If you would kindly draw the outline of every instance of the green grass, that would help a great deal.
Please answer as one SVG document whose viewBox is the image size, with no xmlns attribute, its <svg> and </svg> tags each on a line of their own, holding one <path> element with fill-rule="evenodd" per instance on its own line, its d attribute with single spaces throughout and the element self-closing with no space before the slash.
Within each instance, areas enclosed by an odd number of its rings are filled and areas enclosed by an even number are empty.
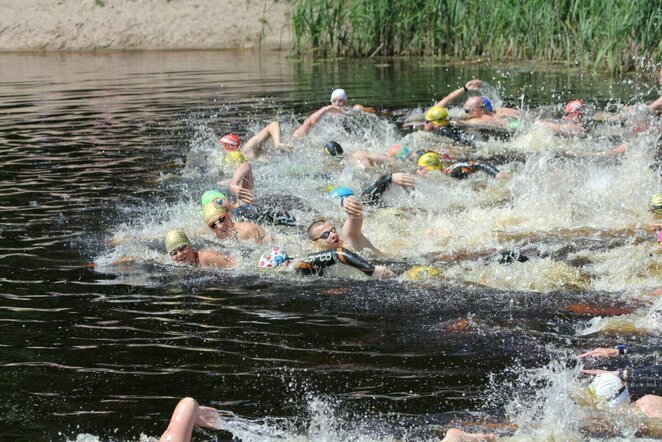
<svg viewBox="0 0 662 442">
<path fill-rule="evenodd" d="M 383 44 L 379 55 L 422 55 L 470 58 L 488 58 L 494 60 L 532 60 L 561 61 L 584 68 L 620 72 L 646 67 L 649 62 L 658 63 L 662 60 L 662 0 L 374 0 L 291 0 L 293 4 L 294 51 L 298 54 L 311 54 L 318 57 L 368 56 Z"/>
</svg>

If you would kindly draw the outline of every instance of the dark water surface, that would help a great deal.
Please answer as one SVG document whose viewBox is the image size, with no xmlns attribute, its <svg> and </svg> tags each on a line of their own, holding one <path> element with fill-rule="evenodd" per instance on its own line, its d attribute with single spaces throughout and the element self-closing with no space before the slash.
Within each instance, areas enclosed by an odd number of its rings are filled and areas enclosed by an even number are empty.
<svg viewBox="0 0 662 442">
<path fill-rule="evenodd" d="M 578 338 L 574 332 L 588 320 L 562 310 L 564 305 L 595 300 L 621 302 L 618 294 L 593 290 L 538 293 L 482 287 L 325 279 L 291 281 L 176 268 L 155 263 L 111 272 L 89 266 L 107 250 L 109 233 L 149 211 L 158 220 L 160 206 L 179 199 L 183 188 L 154 181 L 165 172 L 179 173 L 200 121 L 219 134 L 233 130 L 243 136 L 248 125 L 265 122 L 277 115 L 303 115 L 325 103 L 333 87 L 343 86 L 355 101 L 391 110 L 428 105 L 474 75 L 499 86 L 505 102 L 517 106 L 523 93 L 527 105 L 555 105 L 580 94 L 596 105 L 625 101 L 650 90 L 644 80 L 625 81 L 532 66 L 494 68 L 471 65 L 451 66 L 428 60 L 297 62 L 280 57 L 218 52 L 103 53 L 99 54 L 1 55 L 0 98 L 0 325 L 0 440 L 66 440 L 86 432 L 106 440 L 138 439 L 140 434 L 159 436 L 177 399 L 185 395 L 250 420 L 288 418 L 286 434 L 305 433 L 315 413 L 310 404 L 321 403 L 335 426 L 376 439 L 406 435 L 414 439 L 433 435 L 435 427 L 475 409 L 495 419 L 507 400 L 487 392 L 490 376 L 516 364 L 523 367 L 543 366 L 558 353 L 605 344 L 606 336 Z M 278 423 L 266 423 L 263 439 L 276 438 Z M 231 438 L 231 432 L 207 432 L 199 438 Z M 454 322 L 467 319 L 474 325 L 466 330 Z"/>
</svg>

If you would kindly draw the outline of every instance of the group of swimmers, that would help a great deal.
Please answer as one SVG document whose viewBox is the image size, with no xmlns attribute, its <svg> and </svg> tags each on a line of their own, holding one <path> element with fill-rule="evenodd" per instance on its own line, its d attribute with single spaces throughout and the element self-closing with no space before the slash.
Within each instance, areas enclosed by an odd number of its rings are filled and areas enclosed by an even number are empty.
<svg viewBox="0 0 662 442">
<path fill-rule="evenodd" d="M 228 164 L 234 168 L 232 177 L 223 183 L 223 189 L 211 189 L 201 196 L 202 216 L 208 230 L 220 241 L 231 239 L 271 245 L 270 249 L 257 260 L 259 268 L 295 272 L 306 275 L 320 275 L 329 267 L 337 264 L 349 266 L 373 278 L 387 278 L 395 276 L 386 266 L 372 264 L 360 254 L 367 250 L 378 256 L 384 255 L 363 233 L 364 205 L 378 204 L 383 193 L 392 185 L 408 189 L 415 188 L 417 180 L 437 171 L 456 179 L 463 179 L 477 172 L 483 172 L 497 179 L 510 179 L 509 175 L 488 162 L 474 159 L 454 159 L 448 152 L 431 149 L 416 151 L 402 145 L 391 146 L 383 153 L 357 151 L 347 158 L 341 145 L 331 140 L 321 150 L 329 157 L 363 169 L 402 167 L 409 168 L 410 172 L 392 172 L 384 174 L 357 194 L 347 187 L 331 187 L 327 193 L 338 200 L 347 217 L 339 229 L 328 219 L 318 219 L 308 225 L 306 235 L 318 250 L 295 259 L 275 245 L 276 237 L 268 232 L 269 226 L 301 227 L 286 207 L 275 201 L 264 204 L 254 204 L 254 179 L 252 162 L 268 155 L 267 141 L 272 140 L 274 149 L 289 153 L 296 148 L 283 142 L 279 122 L 272 122 L 243 144 L 238 136 L 231 134 L 223 135 L 218 142 Z M 477 140 L 467 128 L 477 127 L 516 130 L 520 124 L 520 110 L 503 107 L 495 109 L 487 96 L 475 95 L 484 83 L 475 79 L 450 93 L 425 112 L 422 121 L 407 121 L 404 126 L 434 133 L 463 146 L 476 146 Z M 186 233 L 181 228 L 167 232 L 165 239 L 166 250 L 173 262 L 206 267 L 231 268 L 237 266 L 238 258 L 212 250 L 194 248 Z M 614 405 L 630 400 L 625 383 L 641 378 L 660 380 L 660 365 L 647 370 L 629 368 L 614 372 L 584 370 L 584 374 L 597 376 L 591 387 L 597 396 Z M 194 425 L 217 429 L 218 416 L 213 409 L 201 407 L 190 397 L 181 401 L 162 440 L 176 441 L 189 440 Z M 582 100 L 573 99 L 564 106 L 562 122 L 538 120 L 535 125 L 546 128 L 558 136 L 583 137 L 587 132 L 587 108 Z M 305 137 L 326 116 L 344 115 L 349 112 L 370 112 L 374 110 L 358 105 L 350 108 L 345 90 L 337 89 L 331 93 L 331 104 L 323 107 L 307 118 L 292 134 L 292 144 Z M 648 416 L 662 418 L 662 397 L 647 395 L 634 403 Z M 492 440 L 496 437 L 490 434 L 470 434 L 452 428 L 446 435 L 445 441 Z M 662 97 L 647 105 L 633 106 L 629 112 L 650 116 L 662 111 Z M 579 355 L 580 359 L 624 355 L 623 346 L 612 349 L 598 349 Z M 451 120 L 447 108 L 466 94 L 471 94 L 464 102 L 465 118 Z M 609 156 L 622 154 L 628 146 L 624 143 L 600 154 Z M 659 208 L 662 213 L 662 194 Z"/>
</svg>

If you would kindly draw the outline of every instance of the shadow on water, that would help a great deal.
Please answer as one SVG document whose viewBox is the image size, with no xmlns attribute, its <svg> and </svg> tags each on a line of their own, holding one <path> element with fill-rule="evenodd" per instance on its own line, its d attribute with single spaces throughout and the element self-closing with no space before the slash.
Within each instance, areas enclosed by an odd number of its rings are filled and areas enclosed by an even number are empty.
<svg viewBox="0 0 662 442">
<path fill-rule="evenodd" d="M 487 219 L 504 228 L 502 247 L 534 245 L 532 262 L 501 265 L 486 261 L 443 265 L 445 280 L 380 282 L 334 278 L 302 279 L 260 274 L 246 269 L 237 273 L 189 270 L 170 265 L 161 250 L 162 233 L 179 221 L 191 229 L 199 220 L 190 220 L 200 190 L 215 184 L 214 168 L 182 178 L 162 179 L 187 173 L 191 151 L 204 159 L 215 134 L 234 131 L 243 136 L 278 115 L 288 122 L 327 101 L 330 89 L 343 85 L 355 99 L 389 111 L 428 104 L 474 75 L 491 81 L 507 104 L 517 105 L 523 93 L 529 106 L 556 104 L 582 93 L 595 105 L 624 102 L 648 90 L 638 78 L 617 82 L 598 77 L 520 66 L 497 68 L 442 65 L 414 59 L 309 63 L 223 52 L 2 55 L 4 70 L 0 86 L 0 132 L 3 161 L 0 170 L 0 326 L 2 333 L 0 396 L 3 440 L 74 439 L 85 432 L 111 441 L 160 434 L 178 397 L 190 396 L 229 412 L 226 432 L 206 437 L 267 439 L 365 434 L 382 441 L 392 437 L 431 438 L 455 416 L 501 418 L 509 399 L 490 392 L 490 377 L 515 365 L 526 369 L 544 366 L 550 359 L 619 339 L 618 328 L 584 336 L 577 333 L 592 326 L 591 306 L 599 306 L 606 316 L 646 308 L 639 298 L 622 295 L 626 288 L 610 250 L 632 257 L 649 254 L 642 239 L 582 232 L 570 241 L 563 239 L 563 228 L 583 227 L 581 222 L 541 221 L 529 230 L 507 230 L 521 221 L 499 204 L 485 210 L 480 200 L 465 201 L 479 187 L 496 201 L 519 203 L 517 191 L 502 200 L 497 189 L 477 183 L 448 184 L 448 200 L 434 203 L 440 214 L 414 214 L 409 219 L 423 237 L 426 224 L 438 221 L 449 232 L 438 231 L 417 257 L 458 247 L 453 238 L 489 249 L 499 239 L 485 234 L 472 217 Z M 120 249 L 149 258 L 136 264 L 117 268 L 101 265 L 115 257 L 109 238 L 139 238 Z M 312 179 L 284 160 L 277 170 L 293 174 L 295 198 L 310 201 Z M 405 246 L 389 263 L 402 272 L 413 264 Z M 375 240 L 397 247 L 387 228 L 374 226 Z M 278 232 L 290 243 L 302 242 L 303 235 Z M 219 247 L 198 232 L 193 232 L 195 242 Z M 373 215 L 392 227 L 392 211 Z M 466 213 L 470 220 L 462 238 L 458 220 Z M 519 168 L 526 175 L 534 162 L 522 158 Z M 534 238 L 549 227 L 560 237 Z M 636 287 L 647 288 L 653 277 L 643 276 Z M 635 337 L 646 348 L 646 328 Z M 256 178 L 265 184 L 273 168 Z M 313 201 L 313 210 L 333 210 Z M 301 165 L 319 160 L 303 156 Z M 334 427 L 329 433 L 312 427 Z M 387 116 L 391 126 L 398 113 Z M 400 227 L 403 239 L 411 234 Z"/>
</svg>

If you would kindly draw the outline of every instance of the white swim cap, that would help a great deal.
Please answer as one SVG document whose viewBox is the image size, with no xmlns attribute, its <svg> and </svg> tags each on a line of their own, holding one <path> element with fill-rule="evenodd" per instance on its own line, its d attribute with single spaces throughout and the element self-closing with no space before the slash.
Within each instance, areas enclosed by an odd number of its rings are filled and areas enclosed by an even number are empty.
<svg viewBox="0 0 662 442">
<path fill-rule="evenodd" d="M 332 92 L 331 97 L 331 101 L 332 101 L 339 98 L 342 99 L 344 99 L 346 102 L 348 99 L 347 95 L 344 89 L 336 89 Z"/>
<path fill-rule="evenodd" d="M 588 389 L 598 398 L 606 401 L 610 407 L 615 407 L 622 404 L 630 403 L 630 398 L 629 391 L 620 378 L 612 374 L 604 373 L 596 376 Z"/>
</svg>

